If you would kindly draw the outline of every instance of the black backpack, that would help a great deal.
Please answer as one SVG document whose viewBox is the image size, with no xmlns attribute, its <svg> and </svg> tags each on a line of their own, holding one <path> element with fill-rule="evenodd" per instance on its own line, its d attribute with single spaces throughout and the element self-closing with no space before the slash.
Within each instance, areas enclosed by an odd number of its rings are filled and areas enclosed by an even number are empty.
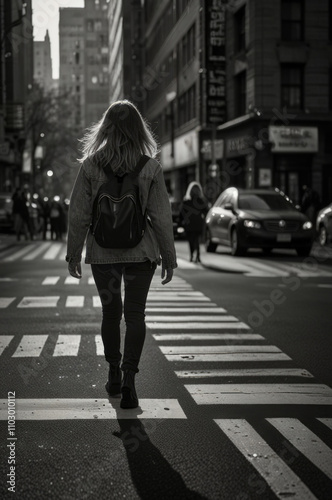
<svg viewBox="0 0 332 500">
<path fill-rule="evenodd" d="M 120 176 L 115 174 L 109 169 L 105 172 L 110 181 L 101 185 L 94 200 L 91 231 L 98 245 L 104 248 L 133 248 L 140 242 L 144 234 L 146 225 L 146 212 L 143 213 L 139 196 L 139 191 L 138 176 L 145 164 L 150 159 L 147 155 L 143 155 L 132 172 Z"/>
</svg>

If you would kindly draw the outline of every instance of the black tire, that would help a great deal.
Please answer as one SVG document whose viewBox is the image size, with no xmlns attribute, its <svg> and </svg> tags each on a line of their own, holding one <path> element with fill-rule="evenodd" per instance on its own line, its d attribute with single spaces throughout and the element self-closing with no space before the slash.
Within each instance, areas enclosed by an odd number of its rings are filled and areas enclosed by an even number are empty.
<svg viewBox="0 0 332 500">
<path fill-rule="evenodd" d="M 239 244 L 238 239 L 238 235 L 236 229 L 233 229 L 231 235 L 231 252 L 233 256 L 240 256 L 245 255 L 246 251 L 246 249 L 240 245 Z"/>
<path fill-rule="evenodd" d="M 210 230 L 206 230 L 205 248 L 208 253 L 215 253 L 217 248 L 217 244 L 212 242 Z"/>
<path fill-rule="evenodd" d="M 319 229 L 319 234 L 318 236 L 319 242 L 321 246 L 325 246 L 326 245 L 328 241 L 328 237 L 326 228 L 323 226 L 322 225 Z"/>
<path fill-rule="evenodd" d="M 296 248 L 296 253 L 297 251 L 298 256 L 303 257 L 308 257 L 310 255 L 311 251 L 311 245 L 309 246 L 305 246 Z"/>
</svg>

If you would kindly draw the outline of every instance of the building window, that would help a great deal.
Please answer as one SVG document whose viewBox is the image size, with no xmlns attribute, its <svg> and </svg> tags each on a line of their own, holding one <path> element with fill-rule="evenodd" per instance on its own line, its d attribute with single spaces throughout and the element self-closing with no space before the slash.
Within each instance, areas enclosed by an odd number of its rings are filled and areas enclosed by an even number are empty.
<svg viewBox="0 0 332 500">
<path fill-rule="evenodd" d="M 282 0 L 281 5 L 281 36 L 282 40 L 287 41 L 302 41 L 304 38 L 304 4 L 303 0 Z"/>
<path fill-rule="evenodd" d="M 196 116 L 196 87 L 194 84 L 190 89 L 180 96 L 178 102 L 178 107 L 179 113 L 178 118 L 179 122 L 179 126 L 183 125 L 197 117 Z"/>
<path fill-rule="evenodd" d="M 303 98 L 303 65 L 292 66 L 294 65 L 283 65 L 281 68 L 281 106 L 293 109 L 303 109 L 304 105 Z"/>
<path fill-rule="evenodd" d="M 238 53 L 239 52 L 245 51 L 246 44 L 245 21 L 245 15 L 246 13 L 245 6 L 242 6 L 236 13 L 234 17 L 234 21 L 235 27 L 234 25 L 235 41 L 235 49 Z"/>
<path fill-rule="evenodd" d="M 247 108 L 246 104 L 247 98 L 246 71 L 239 73 L 235 78 L 235 110 L 236 116 L 241 116 L 247 113 Z"/>
</svg>

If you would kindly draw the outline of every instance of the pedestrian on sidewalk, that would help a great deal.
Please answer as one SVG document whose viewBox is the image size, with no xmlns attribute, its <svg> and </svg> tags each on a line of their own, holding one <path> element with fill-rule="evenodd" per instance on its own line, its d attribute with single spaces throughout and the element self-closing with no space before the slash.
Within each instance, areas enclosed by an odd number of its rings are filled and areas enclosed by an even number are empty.
<svg viewBox="0 0 332 500">
<path fill-rule="evenodd" d="M 22 231 L 27 241 L 29 238 L 29 214 L 27 205 L 27 201 L 23 192 L 21 188 L 17 188 L 14 193 L 12 197 L 13 204 L 12 209 L 12 213 L 14 221 L 14 228 L 16 235 L 17 241 L 20 241 Z"/>
<path fill-rule="evenodd" d="M 192 181 L 188 187 L 180 209 L 180 223 L 185 230 L 189 245 L 190 255 L 190 262 L 194 261 L 194 254 L 196 253 L 195 261 L 200 263 L 200 239 L 202 235 L 205 223 L 205 219 L 208 209 L 208 204 L 204 196 L 202 188 L 198 182 Z"/>
<path fill-rule="evenodd" d="M 171 211 L 161 165 L 154 159 L 157 153 L 157 146 L 151 131 L 135 106 L 127 100 L 114 102 L 106 111 L 100 121 L 89 129 L 83 140 L 83 155 L 80 160 L 81 166 L 71 196 L 68 221 L 67 260 L 70 274 L 78 279 L 82 277 L 81 266 L 81 253 L 87 235 L 85 263 L 90 264 L 102 305 L 102 317 L 101 332 L 106 360 L 109 364 L 108 380 L 105 387 L 110 397 L 121 393 L 121 408 L 134 408 L 139 405 L 135 385 L 135 377 L 137 373 L 145 338 L 145 306 L 150 285 L 157 265 L 162 265 L 161 277 L 163 285 L 171 281 L 176 262 Z M 125 183 L 132 178 L 137 183 L 142 213 L 146 213 L 148 218 L 143 236 L 137 245 L 130 248 L 105 248 L 97 243 L 96 225 L 91 226 L 97 192 L 105 186 L 107 182 L 112 186 L 118 183 Z M 126 326 L 123 357 L 120 349 L 120 324 L 123 309 Z M 122 277 L 124 282 L 124 306 L 122 302 L 121 291 Z"/>
</svg>

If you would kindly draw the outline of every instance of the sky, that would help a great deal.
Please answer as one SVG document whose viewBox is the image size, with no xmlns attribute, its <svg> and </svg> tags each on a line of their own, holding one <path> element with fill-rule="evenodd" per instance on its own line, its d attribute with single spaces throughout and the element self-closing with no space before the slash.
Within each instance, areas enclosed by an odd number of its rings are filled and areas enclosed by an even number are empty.
<svg viewBox="0 0 332 500">
<path fill-rule="evenodd" d="M 32 0 L 33 18 L 32 17 L 34 38 L 35 41 L 43 41 L 48 28 L 49 32 L 51 45 L 52 69 L 53 71 L 53 78 L 59 78 L 59 39 L 58 35 L 59 13 L 59 7 L 84 7 L 84 0 Z"/>
</svg>

